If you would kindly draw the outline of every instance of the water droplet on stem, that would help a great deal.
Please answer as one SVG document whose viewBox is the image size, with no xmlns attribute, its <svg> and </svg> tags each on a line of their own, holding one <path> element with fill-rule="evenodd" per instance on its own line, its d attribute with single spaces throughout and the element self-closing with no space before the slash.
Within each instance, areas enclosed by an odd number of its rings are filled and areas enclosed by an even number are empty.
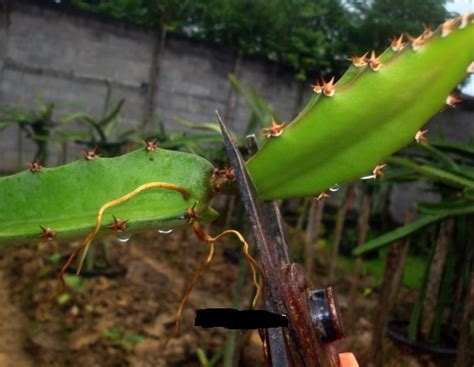
<svg viewBox="0 0 474 367">
<path fill-rule="evenodd" d="M 339 191 L 340 187 L 339 184 L 335 184 L 329 188 L 329 191 L 334 192 L 335 192 Z"/>
<path fill-rule="evenodd" d="M 122 236 L 117 236 L 118 241 L 119 241 L 123 243 L 125 243 L 129 241 L 131 237 L 130 235 L 120 235 Z"/>
</svg>

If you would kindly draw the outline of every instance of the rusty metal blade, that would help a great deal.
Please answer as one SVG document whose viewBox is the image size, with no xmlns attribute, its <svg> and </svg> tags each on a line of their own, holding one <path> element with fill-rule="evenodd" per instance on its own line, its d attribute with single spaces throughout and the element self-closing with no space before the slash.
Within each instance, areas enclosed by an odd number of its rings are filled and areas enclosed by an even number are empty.
<svg viewBox="0 0 474 367">
<path fill-rule="evenodd" d="M 217 118 L 221 128 L 229 160 L 234 171 L 241 198 L 249 218 L 259 252 L 259 256 L 265 278 L 265 289 L 266 305 L 270 311 L 287 315 L 289 322 L 289 327 L 284 329 L 279 333 L 270 334 L 271 338 L 267 338 L 268 346 L 268 353 L 274 366 L 285 366 L 332 367 L 336 365 L 319 340 L 311 318 L 306 291 L 308 283 L 301 266 L 289 263 L 288 247 L 285 238 L 278 207 L 274 202 L 263 202 L 259 200 L 255 188 L 246 168 L 245 163 L 229 132 L 216 110 Z M 287 357 L 281 362 L 282 355 Z"/>
</svg>

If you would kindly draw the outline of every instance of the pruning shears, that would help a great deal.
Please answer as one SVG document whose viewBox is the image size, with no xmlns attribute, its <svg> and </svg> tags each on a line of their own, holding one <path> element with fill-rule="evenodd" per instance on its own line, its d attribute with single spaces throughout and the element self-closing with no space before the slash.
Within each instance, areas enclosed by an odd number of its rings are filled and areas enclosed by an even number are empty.
<svg viewBox="0 0 474 367">
<path fill-rule="evenodd" d="M 354 367 L 358 365 L 352 353 L 338 354 L 333 343 L 345 336 L 338 307 L 332 288 L 314 290 L 301 265 L 295 263 L 291 263 L 279 208 L 276 202 L 264 202 L 259 200 L 253 183 L 246 169 L 244 160 L 224 123 L 216 111 L 218 121 L 221 128 L 229 161 L 234 171 L 242 202 L 248 215 L 259 252 L 262 270 L 266 280 L 264 309 L 288 317 L 288 328 L 272 328 L 260 330 L 265 347 L 266 360 L 272 367 L 299 367 L 303 366 L 320 367 Z M 258 149 L 255 136 L 248 136 L 247 145 L 251 154 L 255 154 Z"/>
</svg>

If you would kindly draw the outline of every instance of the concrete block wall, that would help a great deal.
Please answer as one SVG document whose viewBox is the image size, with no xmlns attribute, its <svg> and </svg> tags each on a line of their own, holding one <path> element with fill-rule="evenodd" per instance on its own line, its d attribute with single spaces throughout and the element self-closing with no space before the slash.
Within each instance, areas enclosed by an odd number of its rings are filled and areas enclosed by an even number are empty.
<svg viewBox="0 0 474 367">
<path fill-rule="evenodd" d="M 102 18 L 77 11 L 35 5 L 28 1 L 4 1 L 8 6 L 2 13 L 4 21 L 0 23 L 0 105 L 23 106 L 30 110 L 36 108 L 36 99 L 40 96 L 48 103 L 74 102 L 65 108 L 57 109 L 56 116 L 76 111 L 87 112 L 97 116 L 101 115 L 106 91 L 106 81 L 111 84 L 114 103 L 124 97 L 126 101 L 121 114 L 123 127 L 140 127 L 145 117 L 145 101 L 150 82 L 150 68 L 152 64 L 154 37 L 153 30 L 131 24 Z M 176 117 L 196 122 L 206 122 L 214 120 L 214 109 L 218 110 L 225 114 L 231 89 L 228 76 L 234 69 L 234 51 L 182 38 L 172 36 L 167 39 L 164 52 L 160 58 L 160 70 L 154 107 L 154 115 L 164 122 L 168 131 L 182 128 L 173 124 Z M 240 77 L 246 86 L 252 85 L 280 116 L 289 121 L 296 108 L 298 84 L 288 72 L 276 71 L 275 65 L 260 59 L 244 57 L 240 71 Z M 0 132 L 0 171 L 18 171 L 19 156 L 28 161 L 34 154 L 34 145 L 23 135 L 23 153 L 18 152 L 18 129 L 13 127 Z M 250 111 L 245 102 L 237 97 L 236 118 L 232 127 L 238 132 L 243 132 L 250 117 Z M 50 165 L 56 164 L 60 159 L 57 155 L 56 148 L 52 144 Z M 78 157 L 78 147 L 70 144 L 69 161 Z"/>
</svg>

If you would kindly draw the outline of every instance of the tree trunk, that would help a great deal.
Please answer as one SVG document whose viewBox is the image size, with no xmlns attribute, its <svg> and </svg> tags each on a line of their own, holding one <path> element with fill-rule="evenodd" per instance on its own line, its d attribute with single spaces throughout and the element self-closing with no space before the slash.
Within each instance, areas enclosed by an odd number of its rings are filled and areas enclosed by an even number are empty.
<svg viewBox="0 0 474 367">
<path fill-rule="evenodd" d="M 454 219 L 447 219 L 441 223 L 436 245 L 434 257 L 430 265 L 430 268 L 423 306 L 422 317 L 420 327 L 420 334 L 424 340 L 429 340 L 433 324 L 438 297 L 446 259 L 454 228 Z"/>
<path fill-rule="evenodd" d="M 354 321 L 357 300 L 357 296 L 362 267 L 362 260 L 359 255 L 355 260 L 354 264 L 353 275 L 353 279 L 350 292 L 348 303 L 347 322 L 348 328 L 352 328 Z M 366 192 L 364 195 L 363 200 L 361 213 L 359 219 L 359 228 L 358 239 L 357 243 L 356 248 L 362 246 L 365 242 L 368 230 L 369 224 L 371 201 L 370 194 Z"/>
<path fill-rule="evenodd" d="M 386 326 L 388 322 L 400 287 L 406 258 L 409 246 L 409 236 L 392 244 L 389 249 L 385 265 L 384 276 L 379 297 L 379 301 L 377 310 L 374 316 L 374 326 L 369 354 L 370 360 L 368 364 L 369 367 L 378 367 L 382 365 L 383 349 L 383 339 Z M 414 218 L 414 211 L 410 209 L 406 214 L 405 219 L 405 225 L 409 224 Z"/>
</svg>

